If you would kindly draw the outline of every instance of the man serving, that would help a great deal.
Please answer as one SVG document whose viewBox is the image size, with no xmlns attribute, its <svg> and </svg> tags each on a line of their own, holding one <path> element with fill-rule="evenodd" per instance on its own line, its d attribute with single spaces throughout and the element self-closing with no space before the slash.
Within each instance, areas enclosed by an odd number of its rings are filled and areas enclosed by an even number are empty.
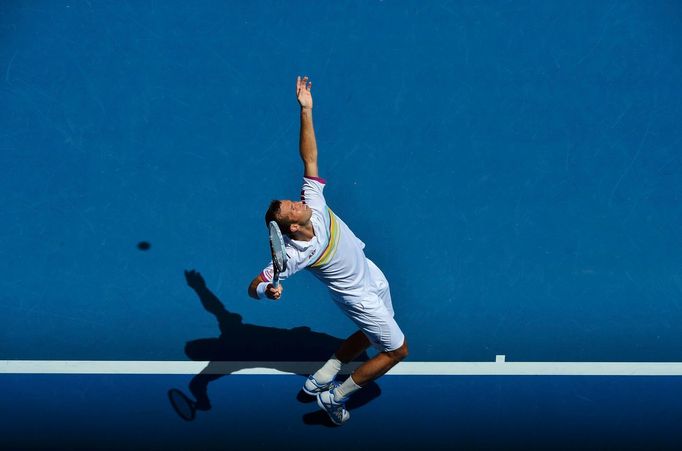
<svg viewBox="0 0 682 451">
<path fill-rule="evenodd" d="M 317 397 L 317 402 L 337 426 L 345 423 L 351 416 L 344 406 L 348 398 L 363 386 L 384 374 L 408 355 L 408 347 L 403 333 L 395 320 L 388 283 L 382 272 L 364 253 L 364 243 L 356 237 L 347 225 L 327 206 L 323 193 L 327 182 L 318 175 L 317 150 L 312 117 L 313 102 L 311 92 L 312 83 L 305 77 L 297 77 L 296 94 L 301 108 L 299 150 L 304 166 L 304 174 L 300 202 L 285 200 L 272 201 L 265 215 L 266 226 L 270 221 L 276 221 L 283 235 L 289 259 L 285 270 L 279 274 L 279 280 L 283 281 L 300 270 L 307 269 L 328 287 L 331 297 L 340 308 L 357 326 L 359 330 L 346 339 L 327 362 L 304 382 L 303 392 Z M 272 283 L 274 273 L 272 262 L 249 284 L 249 296 L 259 299 L 280 299 L 283 290 L 282 283 L 276 289 Z M 342 365 L 352 361 L 372 344 L 379 352 L 376 356 L 362 364 L 347 380 L 340 384 L 334 380 Z"/>
</svg>

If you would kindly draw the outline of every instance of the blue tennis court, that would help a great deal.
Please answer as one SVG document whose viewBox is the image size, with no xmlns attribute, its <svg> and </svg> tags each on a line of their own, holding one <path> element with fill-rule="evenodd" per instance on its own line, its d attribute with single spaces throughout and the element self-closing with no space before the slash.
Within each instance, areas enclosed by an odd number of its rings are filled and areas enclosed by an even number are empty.
<svg viewBox="0 0 682 451">
<path fill-rule="evenodd" d="M 6 449 L 171 449 L 282 448 L 565 449 L 676 449 L 682 437 L 675 427 L 682 419 L 682 233 L 682 5 L 676 1 L 477 1 L 201 2 L 19 0 L 0 3 L 0 122 L 0 306 L 1 448 Z M 313 79 L 315 129 L 327 202 L 366 245 L 365 252 L 388 276 L 397 320 L 410 343 L 410 357 L 393 372 L 358 392 L 349 424 L 333 429 L 314 403 L 298 394 L 307 370 L 326 360 L 338 344 L 355 330 L 314 277 L 304 272 L 287 281 L 281 302 L 250 300 L 246 287 L 271 259 L 263 219 L 269 200 L 299 197 L 302 172 L 298 151 L 299 118 L 294 86 L 297 74 Z M 212 407 L 186 422 L 172 408 L 167 392 L 172 389 L 208 398 Z M 199 297 L 184 277 L 188 270 L 199 271 L 213 297 Z"/>
</svg>

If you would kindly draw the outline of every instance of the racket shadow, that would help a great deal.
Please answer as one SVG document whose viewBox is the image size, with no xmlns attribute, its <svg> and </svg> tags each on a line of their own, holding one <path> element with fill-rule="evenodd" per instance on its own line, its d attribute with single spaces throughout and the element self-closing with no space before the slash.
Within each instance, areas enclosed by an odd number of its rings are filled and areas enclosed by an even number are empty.
<svg viewBox="0 0 682 451">
<path fill-rule="evenodd" d="M 292 367 L 291 362 L 325 362 L 344 340 L 321 332 L 316 332 L 305 326 L 288 329 L 276 328 L 244 323 L 241 315 L 227 310 L 225 306 L 207 286 L 200 273 L 192 270 L 184 272 L 187 284 L 195 291 L 204 309 L 215 316 L 218 321 L 220 333 L 219 337 L 191 340 L 185 344 L 185 354 L 192 360 L 210 362 L 202 372 L 193 377 L 189 384 L 189 391 L 194 396 L 193 407 L 195 411 L 206 411 L 211 409 L 211 404 L 208 394 L 208 387 L 210 383 L 234 372 L 256 366 L 294 373 L 306 377 L 308 372 Z M 351 409 L 356 409 L 366 404 L 380 395 L 381 391 L 376 383 L 372 382 L 352 398 L 347 407 Z M 299 401 L 306 403 L 315 401 L 314 397 L 307 396 L 301 391 L 295 396 Z M 355 360 L 359 362 L 368 360 L 368 355 L 364 353 Z"/>
</svg>

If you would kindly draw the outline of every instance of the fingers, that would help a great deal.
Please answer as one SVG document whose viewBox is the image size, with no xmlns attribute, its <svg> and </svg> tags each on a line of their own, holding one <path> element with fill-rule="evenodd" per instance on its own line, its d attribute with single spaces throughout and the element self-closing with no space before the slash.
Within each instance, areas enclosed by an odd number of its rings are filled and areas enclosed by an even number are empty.
<svg viewBox="0 0 682 451">
<path fill-rule="evenodd" d="M 271 299 L 278 300 L 281 296 L 283 290 L 283 286 L 281 284 L 276 288 L 271 284 L 267 286 L 266 295 Z"/>
<path fill-rule="evenodd" d="M 297 76 L 297 81 L 296 88 L 297 96 L 301 91 L 303 89 L 310 91 L 312 87 L 312 82 L 310 81 L 309 80 L 308 76 Z"/>
</svg>

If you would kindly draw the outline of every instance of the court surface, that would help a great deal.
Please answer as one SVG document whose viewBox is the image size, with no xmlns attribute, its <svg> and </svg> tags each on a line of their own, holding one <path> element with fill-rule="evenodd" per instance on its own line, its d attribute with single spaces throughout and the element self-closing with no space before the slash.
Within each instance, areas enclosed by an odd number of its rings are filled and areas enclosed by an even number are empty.
<svg viewBox="0 0 682 451">
<path fill-rule="evenodd" d="M 682 373 L 682 153 L 682 8 L 677 1 L 355 2 L 10 1 L 0 3 L 0 256 L 0 380 L 2 387 L 0 448 L 161 449 L 300 448 L 584 449 L 674 449 L 680 440 Z M 312 77 L 319 164 L 328 203 L 366 244 L 366 253 L 388 276 L 398 321 L 410 342 L 410 359 L 370 387 L 351 407 L 352 420 L 342 428 L 330 428 L 311 401 L 297 395 L 306 371 L 326 359 L 353 328 L 313 277 L 303 273 L 288 281 L 281 302 L 252 301 L 245 290 L 269 259 L 264 213 L 271 198 L 298 198 L 303 168 L 298 157 L 298 110 L 293 87 L 297 74 Z M 173 387 L 189 394 L 191 381 L 203 388 L 213 407 L 184 422 L 171 407 L 166 394 Z M 202 300 L 187 284 L 184 270 L 199 270 L 214 297 Z"/>
</svg>

